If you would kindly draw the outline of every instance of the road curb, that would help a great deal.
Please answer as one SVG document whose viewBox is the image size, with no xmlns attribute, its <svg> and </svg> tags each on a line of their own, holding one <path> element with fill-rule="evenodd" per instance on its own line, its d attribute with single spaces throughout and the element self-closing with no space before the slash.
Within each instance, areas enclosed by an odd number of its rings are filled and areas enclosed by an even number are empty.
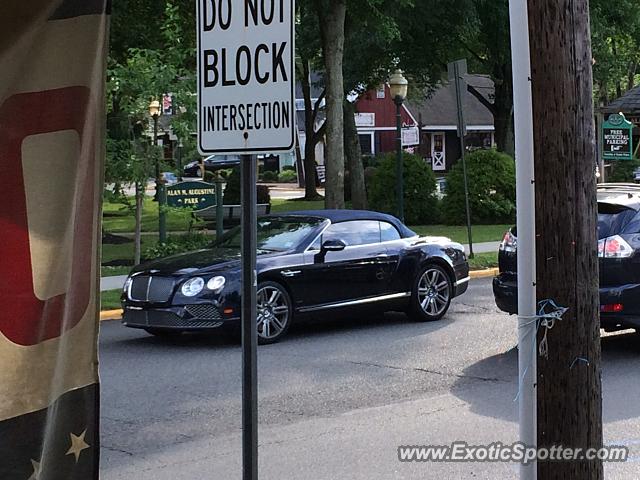
<svg viewBox="0 0 640 480">
<path fill-rule="evenodd" d="M 111 320 L 117 320 L 122 318 L 123 310 L 121 309 L 116 309 L 114 310 L 105 310 L 100 312 L 100 321 Z"/>
<path fill-rule="evenodd" d="M 469 275 L 471 279 L 485 278 L 497 276 L 499 272 L 499 268 L 491 268 L 487 269 L 470 271 Z"/>
</svg>

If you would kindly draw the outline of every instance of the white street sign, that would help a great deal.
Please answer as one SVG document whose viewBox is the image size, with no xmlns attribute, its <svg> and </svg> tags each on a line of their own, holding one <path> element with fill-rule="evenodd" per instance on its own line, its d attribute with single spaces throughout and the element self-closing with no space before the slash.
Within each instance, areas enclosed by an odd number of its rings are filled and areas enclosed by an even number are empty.
<svg viewBox="0 0 640 480">
<path fill-rule="evenodd" d="M 198 146 L 201 154 L 224 153 L 242 154 L 291 151 L 294 146 L 296 120 L 294 66 L 294 0 L 197 0 L 198 41 Z"/>
</svg>

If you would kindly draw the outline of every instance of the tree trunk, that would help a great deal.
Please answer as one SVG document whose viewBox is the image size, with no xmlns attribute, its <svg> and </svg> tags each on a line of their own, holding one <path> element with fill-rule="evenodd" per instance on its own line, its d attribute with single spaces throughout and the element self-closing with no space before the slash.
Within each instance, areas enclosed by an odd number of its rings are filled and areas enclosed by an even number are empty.
<svg viewBox="0 0 640 480">
<path fill-rule="evenodd" d="M 305 192 L 305 200 L 315 200 L 322 198 L 318 193 L 316 185 L 317 179 L 315 149 L 317 144 L 322 137 L 322 133 L 315 130 L 318 110 L 321 99 L 317 99 L 315 106 L 312 100 L 311 95 L 310 72 L 309 61 L 302 57 L 301 62 L 301 69 L 300 81 L 305 107 L 305 144 L 304 148 Z"/>
<path fill-rule="evenodd" d="M 144 192 L 144 185 L 139 182 L 135 182 L 135 223 L 134 246 L 134 265 L 140 264 L 141 260 L 141 232 L 142 216 Z"/>
<path fill-rule="evenodd" d="M 305 144 L 305 155 L 304 159 L 305 171 L 305 200 L 316 200 L 321 198 L 317 190 L 316 185 L 317 178 L 315 149 L 316 143 L 312 142 L 312 138 L 307 138 Z"/>
<path fill-rule="evenodd" d="M 326 171 L 325 194 L 325 208 L 336 209 L 344 208 L 344 151 L 343 128 L 343 108 L 344 94 L 343 71 L 344 35 L 346 11 L 346 0 L 329 0 L 325 2 L 316 0 L 315 4 L 320 22 L 321 37 L 326 77 L 326 140 L 325 155 Z"/>
<path fill-rule="evenodd" d="M 602 444 L 601 360 L 599 318 L 596 182 L 594 171 L 596 159 L 593 119 L 591 53 L 588 0 L 529 0 L 535 150 L 537 257 L 537 300 L 550 299 L 569 309 L 548 333 L 548 357 L 538 356 L 537 398 L 538 402 L 538 447 L 600 448 Z M 588 461 L 538 462 L 538 478 L 545 480 L 564 479 L 598 480 L 603 478 L 602 461 Z M 546 330 L 540 327 L 539 342 Z"/>
<path fill-rule="evenodd" d="M 367 209 L 367 198 L 364 173 L 361 150 L 355 119 L 355 105 L 347 100 L 344 100 L 344 135 L 345 151 L 349 173 L 350 186 L 352 206 L 355 209 Z"/>
<path fill-rule="evenodd" d="M 513 117 L 513 87 L 510 69 L 510 65 L 501 67 L 497 75 L 494 75 L 495 92 L 494 103 L 494 118 L 495 138 L 497 150 L 506 153 L 514 158 L 515 148 Z"/>
</svg>

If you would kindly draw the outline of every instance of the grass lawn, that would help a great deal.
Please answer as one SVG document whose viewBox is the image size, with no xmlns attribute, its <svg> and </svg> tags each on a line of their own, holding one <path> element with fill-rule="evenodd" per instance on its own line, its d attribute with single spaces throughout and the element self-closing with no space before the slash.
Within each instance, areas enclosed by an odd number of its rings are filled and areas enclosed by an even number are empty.
<svg viewBox="0 0 640 480">
<path fill-rule="evenodd" d="M 131 260 L 131 265 L 115 266 L 101 266 L 101 276 L 111 276 L 124 275 L 129 273 L 133 265 L 134 253 L 134 243 L 133 241 L 129 243 L 117 244 L 102 244 L 102 263 L 107 263 L 116 260 Z M 150 239 L 143 236 L 141 240 L 141 249 L 143 253 L 146 248 L 154 246 L 157 242 L 157 238 L 152 235 Z"/>
<path fill-rule="evenodd" d="M 122 291 L 119 288 L 114 290 L 109 290 L 101 292 L 101 310 L 112 310 L 121 308 L 120 300 L 120 296 Z"/>
<path fill-rule="evenodd" d="M 133 232 L 135 227 L 134 211 L 121 203 L 112 203 L 104 201 L 103 206 L 103 230 L 110 233 L 114 233 Z M 151 197 L 146 197 L 143 204 L 142 227 L 142 232 L 153 232 L 158 231 L 158 203 L 153 201 Z M 181 211 L 177 209 L 169 209 L 167 213 L 167 231 L 185 231 L 189 229 L 191 214 L 189 211 Z M 131 198 L 132 206 L 134 200 Z"/>
<path fill-rule="evenodd" d="M 498 252 L 491 252 L 489 253 L 484 253 L 474 254 L 474 258 L 468 260 L 469 264 L 471 270 L 480 270 L 489 268 L 493 268 L 498 266 Z"/>
<path fill-rule="evenodd" d="M 433 225 L 421 225 L 419 226 L 410 226 L 410 228 L 420 235 L 445 236 L 457 242 L 464 244 L 468 243 L 467 226 Z M 497 241 L 501 241 L 505 233 L 512 225 L 506 224 L 499 224 L 495 225 L 480 225 L 472 226 L 472 238 L 474 243 Z"/>
<path fill-rule="evenodd" d="M 287 199 L 271 199 L 271 213 L 277 213 L 290 211 L 307 210 L 316 210 L 324 208 L 324 200 L 308 201 L 297 199 L 285 200 Z"/>
</svg>

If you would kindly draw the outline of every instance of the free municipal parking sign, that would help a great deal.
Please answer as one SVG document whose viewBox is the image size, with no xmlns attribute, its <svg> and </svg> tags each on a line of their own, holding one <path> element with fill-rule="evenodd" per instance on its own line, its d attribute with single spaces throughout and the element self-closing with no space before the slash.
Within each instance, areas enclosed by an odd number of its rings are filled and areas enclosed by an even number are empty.
<svg viewBox="0 0 640 480">
<path fill-rule="evenodd" d="M 198 44 L 198 143 L 200 152 L 204 155 L 215 153 L 231 153 L 246 154 L 264 152 L 285 152 L 293 149 L 295 136 L 294 27 L 294 0 L 197 0 Z"/>
<path fill-rule="evenodd" d="M 622 113 L 610 115 L 607 120 L 603 123 L 602 130 L 602 137 L 603 159 L 608 160 L 633 160 L 633 137 L 632 139 L 633 124 L 627 120 Z"/>
</svg>

